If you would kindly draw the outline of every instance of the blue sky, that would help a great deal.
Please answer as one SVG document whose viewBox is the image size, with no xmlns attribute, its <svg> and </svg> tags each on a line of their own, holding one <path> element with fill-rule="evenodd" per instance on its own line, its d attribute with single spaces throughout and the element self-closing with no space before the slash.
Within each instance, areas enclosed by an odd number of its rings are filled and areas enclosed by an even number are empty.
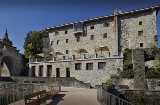
<svg viewBox="0 0 160 105">
<path fill-rule="evenodd" d="M 13 45 L 19 49 L 21 53 L 24 53 L 23 45 L 24 43 L 24 39 L 26 36 L 27 31 L 36 30 L 40 31 L 48 27 L 54 26 L 71 22 L 83 20 L 89 18 L 93 18 L 101 16 L 113 14 L 114 8 L 114 7 L 121 8 L 122 8 L 122 12 L 128 11 L 136 9 L 144 8 L 157 5 L 160 5 L 160 0 L 0 0 L 0 38 L 2 38 L 5 32 L 5 28 L 9 29 L 8 30 L 9 38 L 13 43 Z M 160 35 L 160 12 L 157 16 L 157 25 L 158 35 Z M 159 38 L 159 45 L 160 43 L 160 36 Z"/>
</svg>

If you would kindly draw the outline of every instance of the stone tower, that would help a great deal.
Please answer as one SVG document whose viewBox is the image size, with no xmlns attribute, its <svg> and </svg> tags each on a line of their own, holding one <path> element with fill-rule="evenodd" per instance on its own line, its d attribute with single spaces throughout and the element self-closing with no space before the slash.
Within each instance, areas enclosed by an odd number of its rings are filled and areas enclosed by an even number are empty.
<svg viewBox="0 0 160 105">
<path fill-rule="evenodd" d="M 3 38 L 1 40 L 2 43 L 12 46 L 12 44 L 13 46 L 12 41 L 9 40 L 7 30 L 6 31 Z"/>
<path fill-rule="evenodd" d="M 22 54 L 20 54 L 18 49 L 17 48 L 13 46 L 12 41 L 10 41 L 8 37 L 8 34 L 7 29 L 6 31 L 3 38 L 0 41 L 0 76 L 16 76 L 20 75 L 20 70 L 23 68 L 22 61 L 23 63 L 22 58 Z"/>
</svg>

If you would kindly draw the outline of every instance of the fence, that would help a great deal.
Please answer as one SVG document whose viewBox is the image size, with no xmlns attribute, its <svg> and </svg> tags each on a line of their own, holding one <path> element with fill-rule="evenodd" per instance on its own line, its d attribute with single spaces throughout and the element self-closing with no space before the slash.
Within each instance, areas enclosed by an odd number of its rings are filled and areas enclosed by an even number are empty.
<svg viewBox="0 0 160 105">
<path fill-rule="evenodd" d="M 97 90 L 97 99 L 101 105 L 133 105 L 133 104 L 129 102 L 114 95 L 106 91 L 103 87 L 99 87 Z"/>
<path fill-rule="evenodd" d="M 60 89 L 60 87 L 56 86 L 47 86 L 31 84 L 24 84 L 12 83 L 8 84 L 5 83 L 1 84 L 0 85 L 1 85 L 0 90 L 0 105 L 8 105 L 10 104 L 15 105 L 16 102 L 22 100 L 23 100 L 24 96 L 31 93 L 42 90 L 47 89 L 47 91 L 51 90 L 52 89 Z M 2 87 L 3 85 L 3 89 Z"/>
</svg>

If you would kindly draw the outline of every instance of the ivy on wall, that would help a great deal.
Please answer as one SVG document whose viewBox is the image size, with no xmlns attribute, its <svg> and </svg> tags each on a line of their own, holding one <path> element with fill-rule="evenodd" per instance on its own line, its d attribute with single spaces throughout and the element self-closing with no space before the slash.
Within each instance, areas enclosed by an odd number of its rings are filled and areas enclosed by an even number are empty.
<svg viewBox="0 0 160 105">
<path fill-rule="evenodd" d="M 120 77 L 125 78 L 133 78 L 134 76 L 133 66 L 132 59 L 132 50 L 127 48 L 124 50 L 123 57 L 124 55 L 123 69 L 124 70 L 120 72 Z"/>
</svg>

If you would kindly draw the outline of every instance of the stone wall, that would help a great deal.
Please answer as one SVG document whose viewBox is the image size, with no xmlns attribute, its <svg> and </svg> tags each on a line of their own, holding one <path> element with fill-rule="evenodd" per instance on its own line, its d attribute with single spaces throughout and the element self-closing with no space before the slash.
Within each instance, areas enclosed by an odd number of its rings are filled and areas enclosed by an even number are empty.
<svg viewBox="0 0 160 105">
<path fill-rule="evenodd" d="M 73 77 L 68 78 L 62 77 L 58 78 L 50 77 L 29 77 L 31 78 L 27 77 L 10 77 L 14 80 L 16 80 L 14 81 L 18 83 L 29 84 L 33 84 L 45 86 L 45 85 L 48 86 L 58 86 L 71 87 L 86 88 L 90 88 L 90 84 L 88 83 L 83 83 L 83 82 L 78 80 Z"/>
<path fill-rule="evenodd" d="M 145 72 L 145 67 L 144 54 L 144 50 L 142 49 L 133 49 L 132 52 L 132 60 L 133 64 L 134 76 L 134 89 L 138 89 L 143 90 L 144 89 L 145 91 L 146 87 Z"/>
<path fill-rule="evenodd" d="M 145 79 L 146 83 L 145 85 L 147 90 L 160 90 L 160 79 Z M 115 84 L 117 89 L 118 89 L 118 86 L 121 85 L 128 85 L 129 87 L 129 89 L 135 89 L 134 86 L 134 79 L 129 79 L 121 78 L 123 79 L 118 79 L 113 81 L 113 84 Z M 139 86 L 138 90 L 142 90 Z"/>
<path fill-rule="evenodd" d="M 62 28 L 55 29 L 49 32 L 50 45 L 51 45 L 54 51 L 58 51 L 62 53 L 66 56 L 68 56 L 77 55 L 77 53 L 73 50 L 77 50 L 81 48 L 85 49 L 88 53 L 89 54 L 95 54 L 95 47 L 103 46 L 107 46 L 112 57 L 115 50 L 117 51 L 113 45 L 116 45 L 117 43 L 117 42 L 113 40 L 115 40 L 113 31 L 112 31 L 114 27 L 114 23 L 113 19 L 103 19 L 105 20 L 95 21 L 84 24 L 84 33 L 79 35 L 77 35 L 73 33 L 74 31 L 73 26 L 69 26 Z M 104 23 L 109 23 L 109 27 L 104 27 Z M 107 38 L 103 38 L 103 34 L 106 33 L 107 33 Z M 91 39 L 91 35 L 94 35 L 94 39 L 92 41 Z M 80 41 L 78 43 L 77 41 L 77 37 L 80 37 Z M 66 50 L 69 50 L 69 54 L 66 54 Z M 55 32 L 59 32 L 59 34 L 57 35 L 55 35 Z M 93 27 L 94 25 L 94 29 L 90 29 L 92 25 Z M 66 43 L 66 39 L 68 39 L 68 43 Z M 104 54 L 107 54 L 109 52 L 104 52 Z M 67 34 L 65 34 L 65 32 L 67 29 Z M 59 42 L 57 45 L 57 41 L 59 40 Z M 100 52 L 97 53 L 100 54 Z M 51 44 L 52 41 L 52 46 Z"/>
<path fill-rule="evenodd" d="M 60 88 L 60 87 L 52 85 L 47 85 L 42 83 L 40 84 L 26 83 L 22 83 L 8 82 L 0 82 L 0 90 L 4 90 L 0 92 L 13 93 L 20 95 L 22 95 L 22 97 L 25 95 L 39 91 L 44 90 L 49 91 L 54 89 L 55 90 L 59 90 Z"/>
<path fill-rule="evenodd" d="M 143 43 L 143 48 L 150 48 L 153 44 L 157 45 L 157 43 L 154 39 L 155 35 L 157 35 L 156 18 L 156 12 L 155 10 L 153 11 L 146 12 L 140 13 L 135 13 L 120 17 L 119 18 L 119 32 L 121 37 L 119 38 L 121 39 L 120 42 L 123 49 L 126 48 L 134 49 L 137 48 L 141 48 L 140 45 L 140 43 Z M 138 33 L 138 31 L 143 31 L 143 34 L 139 36 Z M 139 25 L 139 22 L 142 22 L 142 25 Z"/>
</svg>

